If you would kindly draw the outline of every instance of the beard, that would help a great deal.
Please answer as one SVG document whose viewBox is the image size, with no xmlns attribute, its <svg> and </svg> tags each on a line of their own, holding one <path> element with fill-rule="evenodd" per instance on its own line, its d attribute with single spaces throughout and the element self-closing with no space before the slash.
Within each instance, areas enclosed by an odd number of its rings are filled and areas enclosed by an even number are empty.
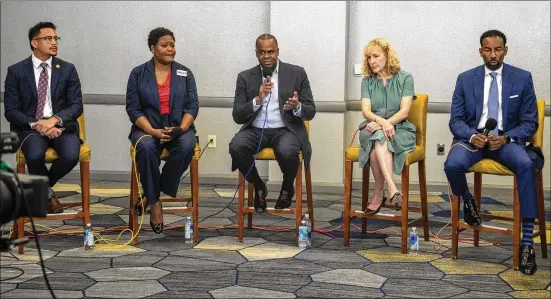
<svg viewBox="0 0 551 299">
<path fill-rule="evenodd" d="M 489 62 L 495 62 L 493 61 L 489 61 L 485 63 L 486 67 L 491 70 L 494 71 L 498 70 L 501 66 L 504 63 L 497 61 L 497 63 L 496 64 L 492 64 Z"/>
</svg>

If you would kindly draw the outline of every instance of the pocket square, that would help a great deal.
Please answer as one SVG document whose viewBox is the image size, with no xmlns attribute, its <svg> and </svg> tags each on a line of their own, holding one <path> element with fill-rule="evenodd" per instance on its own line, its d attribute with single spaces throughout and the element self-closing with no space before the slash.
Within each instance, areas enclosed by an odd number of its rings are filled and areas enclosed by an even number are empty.
<svg viewBox="0 0 551 299">
<path fill-rule="evenodd" d="M 510 99 L 514 98 L 518 98 L 519 95 L 512 95 L 514 96 L 510 96 Z"/>
</svg>

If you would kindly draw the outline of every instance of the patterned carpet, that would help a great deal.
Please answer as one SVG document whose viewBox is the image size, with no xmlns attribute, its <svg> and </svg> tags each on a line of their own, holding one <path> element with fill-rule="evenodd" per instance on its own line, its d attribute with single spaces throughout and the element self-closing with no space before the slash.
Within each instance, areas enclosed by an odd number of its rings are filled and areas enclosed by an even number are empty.
<svg viewBox="0 0 551 299">
<path fill-rule="evenodd" d="M 342 196 L 314 193 L 316 229 L 312 237 L 312 246 L 303 251 L 294 244 L 294 218 L 286 215 L 254 214 L 253 225 L 259 226 L 245 232 L 244 244 L 237 241 L 237 201 L 231 202 L 234 192 L 231 186 L 200 186 L 200 243 L 184 244 L 183 224 L 184 214 L 165 214 L 166 230 L 158 236 L 149 229 L 149 216 L 145 215 L 138 246 L 120 246 L 130 239 L 130 232 L 124 232 L 119 240 L 115 240 L 128 221 L 128 184 L 102 181 L 92 183 L 91 210 L 94 230 L 101 235 L 94 251 L 84 251 L 81 220 L 62 220 L 39 221 L 40 241 L 50 282 L 58 298 L 283 298 L 310 297 L 341 298 L 399 298 L 549 298 L 551 294 L 550 259 L 541 259 L 540 245 L 536 244 L 539 269 L 535 276 L 527 277 L 512 269 L 512 238 L 507 236 L 481 233 L 481 247 L 474 247 L 469 240 L 473 235 L 468 232 L 462 233 L 458 260 L 450 260 L 450 227 L 443 228 L 449 221 L 450 209 L 447 194 L 429 193 L 429 215 L 431 242 L 421 241 L 419 255 L 400 254 L 399 229 L 396 222 L 368 220 L 368 234 L 360 233 L 360 218 L 352 222 L 354 230 L 349 248 L 344 246 L 341 232 L 343 201 Z M 33 241 L 22 256 L 14 252 L 1 254 L 0 298 L 49 298 Z M 483 209 L 492 214 L 511 215 L 512 195 L 490 195 L 483 198 Z M 61 200 L 80 200 L 79 185 L 67 183 L 56 186 L 56 193 Z M 353 205 L 360 211 L 359 191 L 353 192 Z M 412 206 L 419 206 L 419 196 L 412 192 L 410 199 Z M 502 227 L 510 225 L 502 221 L 494 220 L 489 224 Z M 11 225 L 5 225 L 2 233 L 9 233 Z M 410 219 L 417 218 L 420 214 L 409 212 Z M 184 195 L 189 188 L 186 184 L 181 188 Z M 547 213 L 548 229 L 551 214 Z M 106 244 L 103 238 L 114 240 Z"/>
</svg>

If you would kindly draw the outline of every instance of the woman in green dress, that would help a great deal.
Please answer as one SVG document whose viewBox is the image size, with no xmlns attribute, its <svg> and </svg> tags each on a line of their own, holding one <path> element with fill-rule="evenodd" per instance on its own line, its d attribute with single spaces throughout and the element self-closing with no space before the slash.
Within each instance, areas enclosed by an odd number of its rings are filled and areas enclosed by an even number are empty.
<svg viewBox="0 0 551 299">
<path fill-rule="evenodd" d="M 402 195 L 393 180 L 393 174 L 401 174 L 407 154 L 415 149 L 416 129 L 414 125 L 406 120 L 414 97 L 414 82 L 411 74 L 401 71 L 398 58 L 394 50 L 385 39 L 376 39 L 369 42 L 364 49 L 364 76 L 361 87 L 361 98 L 362 112 L 364 119 L 365 129 L 361 130 L 359 137 L 360 142 L 359 163 L 360 168 L 371 167 L 375 182 L 375 187 L 371 201 L 364 213 L 369 214 L 377 214 L 388 198 L 384 196 L 384 185 L 386 181 L 390 202 L 397 210 L 401 209 Z"/>
</svg>

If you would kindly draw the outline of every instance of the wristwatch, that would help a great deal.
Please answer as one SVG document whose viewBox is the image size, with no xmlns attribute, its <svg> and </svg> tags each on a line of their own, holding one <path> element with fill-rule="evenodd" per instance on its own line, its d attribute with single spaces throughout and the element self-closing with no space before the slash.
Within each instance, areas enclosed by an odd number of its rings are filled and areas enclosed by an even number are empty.
<svg viewBox="0 0 551 299">
<path fill-rule="evenodd" d="M 502 135 L 506 138 L 506 142 L 507 144 L 511 143 L 511 138 L 506 134 Z"/>
</svg>

